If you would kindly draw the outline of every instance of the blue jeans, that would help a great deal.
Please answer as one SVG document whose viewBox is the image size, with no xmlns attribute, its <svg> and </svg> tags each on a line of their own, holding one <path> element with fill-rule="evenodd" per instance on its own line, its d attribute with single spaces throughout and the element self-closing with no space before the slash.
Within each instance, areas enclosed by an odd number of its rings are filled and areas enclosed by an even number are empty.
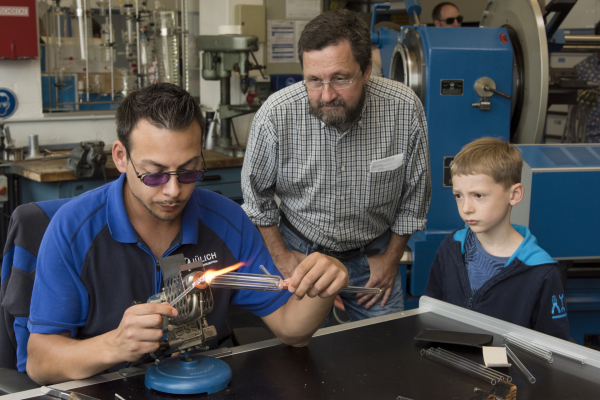
<svg viewBox="0 0 600 400">
<path fill-rule="evenodd" d="M 356 294 L 346 293 L 339 293 L 344 304 L 346 313 L 351 321 L 355 321 L 398 312 L 404 310 L 404 303 L 400 272 L 398 271 L 394 284 L 391 295 L 384 307 L 380 307 L 381 299 L 374 305 L 370 309 L 366 309 L 363 303 L 360 307 L 357 303 Z M 383 254 L 387 248 L 391 237 L 391 231 L 388 230 L 382 235 L 376 239 L 366 247 L 362 248 L 358 256 L 347 261 L 342 262 L 348 270 L 349 278 L 349 286 L 355 286 L 364 287 L 370 278 L 370 268 L 368 263 L 367 256 L 363 254 L 364 250 L 370 248 L 376 248 L 380 249 L 379 254 Z M 316 251 L 317 245 L 310 246 L 304 241 L 291 231 L 284 224 L 280 224 L 279 229 L 284 242 L 289 250 L 295 250 L 307 255 Z"/>
</svg>

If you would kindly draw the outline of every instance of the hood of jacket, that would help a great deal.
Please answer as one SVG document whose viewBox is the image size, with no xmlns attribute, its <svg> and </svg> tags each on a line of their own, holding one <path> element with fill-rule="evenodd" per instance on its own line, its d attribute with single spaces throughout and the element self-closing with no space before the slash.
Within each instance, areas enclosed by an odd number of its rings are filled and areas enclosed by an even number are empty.
<svg viewBox="0 0 600 400">
<path fill-rule="evenodd" d="M 529 266 L 553 263 L 555 262 L 548 254 L 548 253 L 538 246 L 535 236 L 533 236 L 528 228 L 520 225 L 512 224 L 513 228 L 522 236 L 525 237 L 523 241 L 504 266 L 505 267 L 517 259 Z M 470 228 L 468 227 L 456 231 L 453 236 L 453 239 L 461 243 L 461 251 L 464 255 L 464 246 L 467 234 Z"/>
</svg>

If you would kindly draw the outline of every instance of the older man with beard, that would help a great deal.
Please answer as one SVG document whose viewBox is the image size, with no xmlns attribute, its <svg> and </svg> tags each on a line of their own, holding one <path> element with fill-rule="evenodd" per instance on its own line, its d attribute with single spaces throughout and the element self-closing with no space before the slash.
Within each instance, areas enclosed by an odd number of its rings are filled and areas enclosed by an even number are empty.
<svg viewBox="0 0 600 400">
<path fill-rule="evenodd" d="M 311 252 L 319 252 L 337 258 L 347 267 L 351 285 L 385 289 L 378 295 L 343 295 L 343 304 L 350 320 L 358 320 L 404 310 L 403 292 L 398 266 L 410 235 L 423 229 L 431 195 L 426 121 L 422 105 L 413 91 L 399 82 L 371 76 L 371 50 L 369 28 L 357 15 L 347 10 L 325 12 L 308 23 L 299 39 L 298 50 L 305 80 L 272 94 L 256 115 L 252 126 L 242 173 L 242 185 L 245 203 L 243 207 L 253 223 L 257 225 L 276 265 L 285 277 L 290 276 L 301 261 Z M 277 206 L 275 195 L 282 201 Z"/>
</svg>

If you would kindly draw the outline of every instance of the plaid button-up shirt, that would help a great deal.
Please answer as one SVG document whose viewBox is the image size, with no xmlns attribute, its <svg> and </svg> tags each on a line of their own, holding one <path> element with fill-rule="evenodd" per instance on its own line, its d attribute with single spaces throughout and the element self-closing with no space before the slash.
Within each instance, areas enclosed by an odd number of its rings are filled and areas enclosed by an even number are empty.
<svg viewBox="0 0 600 400">
<path fill-rule="evenodd" d="M 243 208 L 256 226 L 278 225 L 280 209 L 296 229 L 313 242 L 336 251 L 345 251 L 358 248 L 372 241 L 389 229 L 400 235 L 409 234 L 425 229 L 425 218 L 431 198 L 427 129 L 423 107 L 414 92 L 401 83 L 383 78 L 371 77 L 366 88 L 366 102 L 360 119 L 342 133 L 309 114 L 308 96 L 302 82 L 273 93 L 258 112 L 253 121 L 242 171 Z M 402 159 L 402 165 L 380 168 L 380 172 L 372 171 L 372 162 L 394 156 Z M 279 210 L 273 195 L 280 197 L 281 203 Z"/>
</svg>

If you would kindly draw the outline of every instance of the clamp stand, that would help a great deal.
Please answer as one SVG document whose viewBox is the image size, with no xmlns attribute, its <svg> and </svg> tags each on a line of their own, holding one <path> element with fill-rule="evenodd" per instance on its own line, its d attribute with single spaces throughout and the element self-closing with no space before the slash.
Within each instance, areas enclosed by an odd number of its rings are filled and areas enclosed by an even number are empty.
<svg viewBox="0 0 600 400">
<path fill-rule="evenodd" d="M 183 356 L 169 358 L 160 362 L 160 364 L 151 366 L 147 371 L 145 377 L 145 384 L 147 388 L 171 394 L 193 394 L 206 393 L 211 394 L 225 389 L 232 379 L 232 370 L 226 363 L 221 360 L 206 356 L 198 355 L 190 356 L 186 351 Z"/>
</svg>

